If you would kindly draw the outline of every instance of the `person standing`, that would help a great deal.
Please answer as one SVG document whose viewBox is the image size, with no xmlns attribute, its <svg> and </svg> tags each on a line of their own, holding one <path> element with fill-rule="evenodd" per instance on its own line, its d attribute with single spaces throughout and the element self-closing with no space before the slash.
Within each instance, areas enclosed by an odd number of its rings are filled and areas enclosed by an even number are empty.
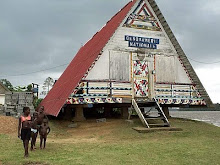
<svg viewBox="0 0 220 165">
<path fill-rule="evenodd" d="M 29 155 L 28 151 L 28 147 L 31 135 L 31 129 L 30 125 L 31 123 L 30 108 L 28 107 L 24 107 L 23 110 L 23 115 L 20 116 L 18 126 L 18 138 L 21 138 L 22 139 L 25 152 L 24 157 L 28 157 Z"/>
<path fill-rule="evenodd" d="M 33 151 L 35 149 L 37 148 L 35 147 L 36 145 L 36 141 L 38 133 L 37 123 L 38 121 L 38 112 L 34 112 L 32 117 L 31 126 L 31 151 Z"/>
<path fill-rule="evenodd" d="M 47 118 L 43 119 L 43 122 L 39 129 L 40 139 L 40 147 L 41 149 L 45 149 L 46 145 L 47 136 L 50 132 L 50 128 L 48 124 L 48 120 L 46 119 Z M 43 143 L 43 148 L 42 146 Z"/>
<path fill-rule="evenodd" d="M 48 118 L 44 112 L 44 106 L 43 107 L 42 105 L 38 111 L 38 123 L 37 121 L 39 128 L 40 126 L 43 122 L 43 119 L 47 119 L 48 121 Z"/>
</svg>

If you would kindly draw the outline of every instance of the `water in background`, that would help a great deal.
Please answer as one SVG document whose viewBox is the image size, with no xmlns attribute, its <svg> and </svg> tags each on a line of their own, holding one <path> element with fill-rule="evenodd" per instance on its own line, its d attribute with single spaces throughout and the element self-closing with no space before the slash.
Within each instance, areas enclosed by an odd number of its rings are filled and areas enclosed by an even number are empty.
<svg viewBox="0 0 220 165">
<path fill-rule="evenodd" d="M 214 125 L 220 127 L 220 111 L 170 111 L 170 115 L 173 117 L 184 118 L 195 120 L 206 122 Z"/>
</svg>

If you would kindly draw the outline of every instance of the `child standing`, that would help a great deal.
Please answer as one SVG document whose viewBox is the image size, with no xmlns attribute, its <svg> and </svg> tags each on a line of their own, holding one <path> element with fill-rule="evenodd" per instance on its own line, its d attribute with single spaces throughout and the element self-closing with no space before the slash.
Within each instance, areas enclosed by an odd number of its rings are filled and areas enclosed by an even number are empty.
<svg viewBox="0 0 220 165">
<path fill-rule="evenodd" d="M 30 122 L 31 124 L 30 108 L 28 107 L 24 107 L 23 110 L 23 115 L 21 115 L 20 119 L 19 117 L 18 132 L 18 137 L 22 139 L 23 140 L 23 144 L 25 152 L 24 157 L 28 157 L 29 156 L 28 152 L 28 148 L 29 142 L 31 135 L 31 131 Z"/>
<path fill-rule="evenodd" d="M 38 133 L 37 125 L 38 119 L 38 112 L 34 112 L 33 115 L 31 123 L 31 151 L 34 149 L 36 149 L 35 146 Z"/>
<path fill-rule="evenodd" d="M 41 106 L 39 110 L 38 111 L 38 126 L 39 126 L 43 123 L 43 119 L 47 119 L 48 121 L 48 118 L 44 112 L 44 106 Z"/>
<path fill-rule="evenodd" d="M 46 142 L 47 136 L 50 132 L 50 128 L 48 124 L 48 120 L 47 119 L 43 119 L 43 123 L 41 125 L 39 129 L 40 139 L 40 147 L 42 150 L 42 143 L 44 143 L 44 148 L 43 146 L 44 150 L 46 146 Z"/>
</svg>

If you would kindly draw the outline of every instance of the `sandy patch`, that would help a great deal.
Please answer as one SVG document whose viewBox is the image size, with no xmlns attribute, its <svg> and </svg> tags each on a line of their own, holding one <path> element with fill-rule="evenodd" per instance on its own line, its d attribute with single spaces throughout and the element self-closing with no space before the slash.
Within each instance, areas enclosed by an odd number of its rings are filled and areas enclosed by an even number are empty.
<svg viewBox="0 0 220 165">
<path fill-rule="evenodd" d="M 114 130 L 120 125 L 120 126 L 126 123 L 124 120 L 114 119 L 107 119 L 107 122 L 99 123 L 98 123 L 94 120 L 88 120 L 84 122 L 77 123 L 79 127 L 75 128 L 68 128 L 66 132 L 67 137 L 63 138 L 58 138 L 52 135 L 49 137 L 48 138 L 48 142 L 51 143 L 83 143 L 81 142 L 90 143 L 105 142 L 110 140 L 114 140 L 115 138 Z M 66 123 L 61 123 L 64 124 L 59 126 L 63 127 L 67 127 L 68 124 Z"/>
<path fill-rule="evenodd" d="M 12 117 L 4 116 L 0 116 L 0 134 L 12 134 L 17 133 L 18 121 L 18 119 Z"/>
</svg>

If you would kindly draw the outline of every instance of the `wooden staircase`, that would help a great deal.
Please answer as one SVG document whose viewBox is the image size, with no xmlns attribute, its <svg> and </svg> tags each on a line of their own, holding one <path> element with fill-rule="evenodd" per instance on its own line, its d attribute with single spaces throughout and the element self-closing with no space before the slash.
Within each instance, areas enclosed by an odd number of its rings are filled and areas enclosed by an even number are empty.
<svg viewBox="0 0 220 165">
<path fill-rule="evenodd" d="M 145 103 L 147 102 L 142 102 L 138 100 L 134 99 L 132 99 L 132 105 L 139 117 L 143 125 L 148 128 L 161 127 L 170 127 L 169 121 L 168 120 L 159 104 L 155 98 L 153 98 L 153 101 L 147 104 Z"/>
</svg>

